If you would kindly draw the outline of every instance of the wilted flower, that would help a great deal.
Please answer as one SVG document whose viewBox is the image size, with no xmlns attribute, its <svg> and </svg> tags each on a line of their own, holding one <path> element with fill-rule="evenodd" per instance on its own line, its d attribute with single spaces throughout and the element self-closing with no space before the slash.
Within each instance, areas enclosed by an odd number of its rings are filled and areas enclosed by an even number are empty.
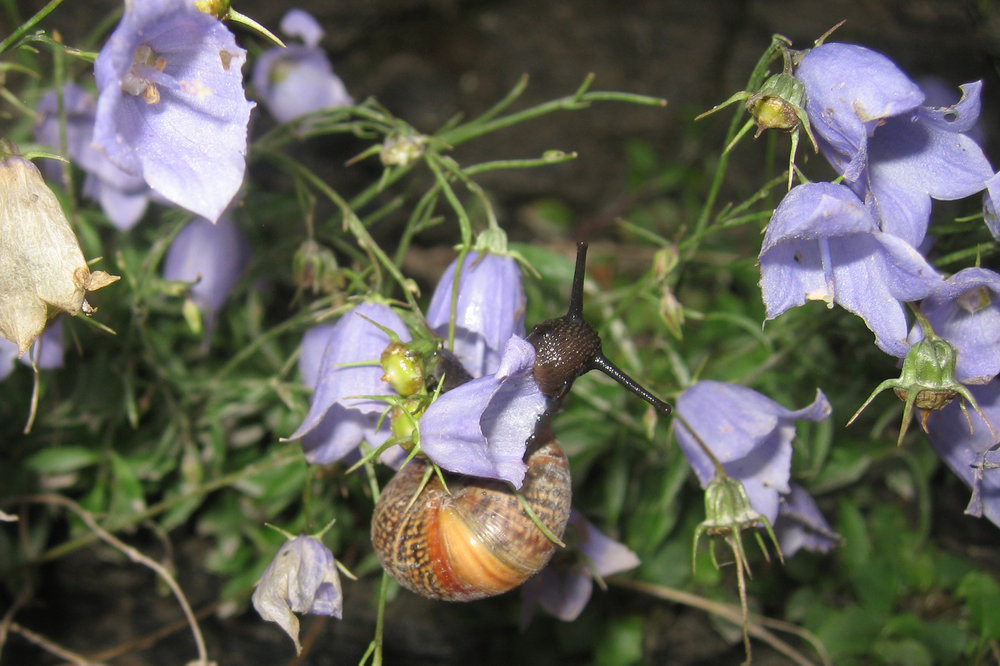
<svg viewBox="0 0 1000 666">
<path fill-rule="evenodd" d="M 299 638 L 299 620 L 294 613 L 332 616 L 341 619 L 343 602 L 338 572 L 332 552 L 316 537 L 300 535 L 285 542 L 263 574 L 252 596 L 252 602 L 255 609 L 264 620 L 278 623 L 294 642 L 297 653 L 302 653 Z"/>
<path fill-rule="evenodd" d="M 255 63 L 253 73 L 254 86 L 272 115 L 280 122 L 284 123 L 304 115 L 320 110 L 352 105 L 353 101 L 340 78 L 335 75 L 325 53 L 318 45 L 324 33 L 318 22 L 306 12 L 298 9 L 292 9 L 286 13 L 281 22 L 281 30 L 287 35 L 300 37 L 305 45 L 289 45 L 284 48 L 273 48 L 262 54 Z"/>
<path fill-rule="evenodd" d="M 56 197 L 46 185 L 34 164 L 16 155 L 6 155 L 4 146 L 0 143 L 0 335 L 16 344 L 22 355 L 42 332 L 51 314 L 61 311 L 75 314 L 85 307 L 84 293 L 103 287 L 118 279 L 102 271 L 91 272 L 84 258 L 78 242 Z"/>
<path fill-rule="evenodd" d="M 427 323 L 439 335 L 447 339 L 453 294 L 455 294 L 455 329 L 454 352 L 471 376 L 478 377 L 495 372 L 507 342 L 513 335 L 524 337 L 525 296 L 521 282 L 521 272 L 515 260 L 510 257 L 470 251 L 465 257 L 458 276 L 457 289 L 455 279 L 458 260 L 453 261 L 445 271 L 437 285 L 427 310 Z"/>
<path fill-rule="evenodd" d="M 129 173 L 142 176 L 149 186 L 164 198 L 211 221 L 217 220 L 236 194 L 244 177 L 247 125 L 253 104 L 244 97 L 241 67 L 245 59 L 245 51 L 237 46 L 231 32 L 217 19 L 198 10 L 190 0 L 147 0 L 126 2 L 123 18 L 94 62 L 99 95 L 93 140 L 114 163 Z"/>
<path fill-rule="evenodd" d="M 390 385 L 382 379 L 383 371 L 378 364 L 381 354 L 392 340 L 374 322 L 395 332 L 401 341 L 409 341 L 409 333 L 401 318 L 389 306 L 365 301 L 346 313 L 327 333 L 328 337 L 321 360 L 313 356 L 318 347 L 312 340 L 307 348 L 304 344 L 302 364 L 317 365 L 317 371 L 303 371 L 304 378 L 316 384 L 310 409 L 304 421 L 288 440 L 301 439 L 306 460 L 313 464 L 328 464 L 339 460 L 350 454 L 364 441 L 375 448 L 389 437 L 387 418 L 381 431 L 375 429 L 381 415 L 388 407 L 385 402 L 365 396 L 387 396 L 395 394 Z M 367 361 L 372 365 L 342 366 Z"/>
<path fill-rule="evenodd" d="M 63 104 L 66 117 L 66 156 L 81 167 L 86 173 L 83 189 L 84 196 L 99 202 L 105 214 L 116 227 L 124 231 L 135 225 L 145 212 L 149 201 L 149 188 L 141 177 L 125 172 L 109 160 L 107 156 L 93 144 L 93 135 L 97 103 L 92 95 L 76 84 L 68 83 L 63 89 Z M 56 148 L 60 145 L 60 134 L 57 91 L 53 90 L 43 95 L 38 104 L 39 121 L 35 128 L 35 137 L 38 142 Z"/>
<path fill-rule="evenodd" d="M 933 292 L 943 280 L 914 248 L 898 237 L 881 231 L 869 212 L 853 192 L 845 186 L 828 183 L 808 183 L 794 187 L 782 200 L 769 222 L 759 257 L 762 293 L 768 319 L 773 319 L 789 308 L 804 304 L 808 300 L 824 300 L 831 308 L 835 302 L 862 318 L 875 335 L 877 345 L 889 354 L 901 357 L 907 353 L 907 324 L 903 302 L 918 300 Z"/>
<path fill-rule="evenodd" d="M 714 381 L 699 381 L 683 392 L 677 401 L 676 412 L 680 418 L 676 432 L 681 449 L 705 488 L 716 475 L 716 468 L 712 460 L 702 449 L 688 427 L 693 428 L 731 478 L 739 479 L 744 485 L 753 507 L 772 524 L 777 519 L 780 495 L 791 492 L 789 485 L 793 439 L 795 435 L 794 421 L 800 419 L 819 421 L 828 418 L 832 410 L 824 394 L 819 389 L 813 403 L 799 410 L 790 410 L 761 394 L 743 386 Z"/>
<path fill-rule="evenodd" d="M 932 445 L 947 466 L 972 489 L 972 495 L 965 513 L 977 517 L 984 516 L 1000 527 L 1000 451 L 991 424 L 1000 424 L 1000 382 L 993 380 L 988 385 L 971 387 L 972 393 L 983 410 L 983 414 L 964 414 L 956 402 L 929 417 L 927 426 Z M 968 420 L 971 416 L 973 427 L 971 433 Z"/>
<path fill-rule="evenodd" d="M 806 88 L 806 109 L 820 143 L 821 150 L 850 186 L 870 206 L 883 231 L 894 234 L 916 248 L 923 241 L 930 215 L 931 198 L 946 200 L 959 199 L 983 190 L 994 172 L 978 144 L 964 133 L 972 130 L 979 116 L 981 81 L 962 85 L 963 97 L 957 104 L 946 108 L 922 107 L 926 95 L 889 58 L 869 49 L 852 44 L 827 43 L 813 49 L 803 57 L 795 74 Z"/>
<path fill-rule="evenodd" d="M 189 292 L 191 301 L 201 312 L 207 323 L 206 330 L 212 331 L 216 316 L 249 262 L 250 252 L 249 244 L 239 227 L 229 217 L 222 217 L 215 225 L 203 218 L 196 218 L 186 225 L 173 240 L 166 254 L 164 265 L 164 278 L 170 280 L 192 282 Z"/>
<path fill-rule="evenodd" d="M 951 343 L 958 353 L 953 376 L 959 381 L 969 384 L 985 384 L 1000 373 L 1000 274 L 987 269 L 971 267 L 960 271 L 946 280 L 921 303 L 921 310 L 937 335 Z M 914 342 L 922 337 L 922 329 L 917 322 L 910 334 L 910 340 Z"/>
<path fill-rule="evenodd" d="M 636 554 L 624 545 L 606 536 L 574 509 L 571 513 L 567 526 L 567 541 L 572 547 L 574 539 L 579 552 L 575 558 L 564 558 L 560 557 L 527 582 L 522 589 L 522 626 L 526 626 L 530 620 L 536 604 L 559 619 L 568 622 L 575 621 L 591 597 L 595 575 L 599 579 L 640 566 L 640 561 Z"/>
<path fill-rule="evenodd" d="M 534 431 L 536 420 L 545 410 L 547 399 L 541 392 L 533 375 L 536 349 L 529 343 L 516 335 L 508 340 L 496 373 L 472 380 L 443 394 L 427 408 L 419 422 L 421 451 L 436 464 L 452 472 L 507 481 L 519 488 L 527 471 L 523 460 L 527 441 Z"/>
<path fill-rule="evenodd" d="M 788 558 L 801 549 L 817 552 L 826 552 L 839 543 L 841 539 L 830 527 L 810 494 L 798 484 L 790 483 L 791 491 L 780 497 L 778 516 L 773 526 L 783 557 Z"/>
</svg>

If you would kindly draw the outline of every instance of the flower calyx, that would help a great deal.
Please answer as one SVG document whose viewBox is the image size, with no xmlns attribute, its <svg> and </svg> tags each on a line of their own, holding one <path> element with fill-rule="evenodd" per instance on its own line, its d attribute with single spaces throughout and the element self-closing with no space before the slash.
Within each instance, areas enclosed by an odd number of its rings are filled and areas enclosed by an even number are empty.
<svg viewBox="0 0 1000 666">
<path fill-rule="evenodd" d="M 722 536 L 727 544 L 733 551 L 737 567 L 749 573 L 749 567 L 740 534 L 745 530 L 758 527 L 764 527 L 782 562 L 783 556 L 772 526 L 768 518 L 753 508 L 744 485 L 740 480 L 730 477 L 723 472 L 716 476 L 707 486 L 705 492 L 706 519 L 699 524 L 695 531 L 692 555 L 692 564 L 694 570 L 698 544 L 703 534 L 711 536 Z M 759 531 L 754 534 L 765 557 L 769 559 L 768 552 Z M 720 566 L 716 558 L 713 541 L 711 552 L 712 561 L 716 568 Z"/>
<path fill-rule="evenodd" d="M 992 432 L 992 427 L 969 389 L 955 378 L 956 350 L 950 342 L 933 334 L 926 322 L 923 329 L 927 332 L 924 338 L 912 345 L 904 360 L 900 377 L 886 380 L 879 384 L 847 423 L 849 426 L 879 393 L 891 388 L 904 404 L 903 415 L 897 445 L 901 445 L 910 423 L 912 410 L 915 406 L 921 413 L 920 423 L 923 430 L 927 432 L 927 419 L 932 412 L 942 410 L 959 395 L 976 410 Z M 971 434 L 973 426 L 963 401 L 961 408 L 967 419 Z"/>
</svg>

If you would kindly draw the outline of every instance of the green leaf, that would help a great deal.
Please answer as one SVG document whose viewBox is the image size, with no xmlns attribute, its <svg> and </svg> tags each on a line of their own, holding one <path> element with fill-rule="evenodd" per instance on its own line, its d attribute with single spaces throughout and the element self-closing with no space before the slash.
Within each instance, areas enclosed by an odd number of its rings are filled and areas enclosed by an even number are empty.
<svg viewBox="0 0 1000 666">
<path fill-rule="evenodd" d="M 101 452 L 81 446 L 70 446 L 66 447 L 45 449 L 33 455 L 27 459 L 25 464 L 31 469 L 38 473 L 47 475 L 69 473 L 96 464 L 101 460 Z"/>
<path fill-rule="evenodd" d="M 635 616 L 613 619 L 605 625 L 595 644 L 595 662 L 607 666 L 624 666 L 637 663 L 642 659 L 642 651 L 644 632 L 642 618 Z"/>
<path fill-rule="evenodd" d="M 1000 586 L 994 578 L 985 572 L 974 571 L 967 574 L 960 583 L 957 590 L 957 594 L 966 601 L 968 610 L 976 629 L 980 635 L 980 640 L 984 642 L 1000 640 Z"/>
</svg>

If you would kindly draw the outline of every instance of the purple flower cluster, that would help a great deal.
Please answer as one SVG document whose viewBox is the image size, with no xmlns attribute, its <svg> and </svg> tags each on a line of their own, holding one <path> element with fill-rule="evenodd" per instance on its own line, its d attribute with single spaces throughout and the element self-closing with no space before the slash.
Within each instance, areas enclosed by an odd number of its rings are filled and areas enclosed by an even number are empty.
<svg viewBox="0 0 1000 666">
<path fill-rule="evenodd" d="M 533 378 L 534 348 L 517 334 L 523 334 L 523 291 L 518 267 L 512 258 L 470 252 L 459 273 L 455 315 L 459 328 L 454 349 L 474 379 L 440 395 L 419 417 L 420 449 L 439 466 L 453 472 L 508 481 L 519 488 L 525 472 L 523 460 L 527 440 L 547 402 Z M 304 421 L 288 439 L 301 439 L 309 463 L 328 464 L 354 455 L 362 441 L 375 448 L 389 439 L 386 398 L 396 395 L 378 362 L 392 339 L 377 324 L 393 331 L 401 342 L 410 342 L 410 333 L 400 317 L 386 304 L 366 302 L 349 311 L 334 326 L 324 325 L 306 333 L 300 365 L 305 383 L 316 386 L 310 410 Z M 447 314 L 451 298 L 457 259 L 447 270 L 436 291 L 427 321 L 434 330 L 447 329 Z M 384 454 L 383 461 L 398 460 L 402 450 L 395 447 Z"/>
<path fill-rule="evenodd" d="M 984 268 L 967 268 L 945 280 L 924 258 L 933 200 L 953 200 L 984 193 L 984 218 L 994 237 L 1000 237 L 996 211 L 1000 181 L 974 137 L 980 109 L 981 81 L 961 85 L 961 99 L 947 107 L 927 107 L 928 94 L 884 55 L 856 45 L 829 42 L 812 49 L 802 57 L 794 73 L 805 89 L 805 109 L 821 151 L 842 179 L 839 183 L 808 183 L 792 188 L 773 213 L 760 252 L 761 284 L 768 320 L 810 300 L 824 300 L 830 308 L 836 303 L 861 317 L 875 336 L 878 348 L 902 359 L 925 334 L 920 324 L 908 325 L 904 303 L 921 301 L 921 314 L 936 334 L 956 349 L 955 378 L 969 384 L 994 384 L 1000 369 L 1000 275 Z M 947 453 L 938 445 L 943 458 L 954 470 L 956 457 L 982 460 L 990 446 L 976 438 L 988 437 L 997 428 L 977 427 L 971 436 L 967 426 L 963 434 L 954 431 Z M 972 485 L 990 479 L 992 467 L 980 464 L 975 475 L 964 469 L 958 474 Z M 940 99 L 939 85 L 929 93 Z M 1000 506 L 985 515 L 995 518 Z"/>
</svg>

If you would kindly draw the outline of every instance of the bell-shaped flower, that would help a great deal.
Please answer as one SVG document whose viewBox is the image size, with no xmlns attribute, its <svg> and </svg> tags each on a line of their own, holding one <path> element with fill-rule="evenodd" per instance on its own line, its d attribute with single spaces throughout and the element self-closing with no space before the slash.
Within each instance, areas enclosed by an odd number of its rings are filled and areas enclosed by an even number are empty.
<svg viewBox="0 0 1000 666">
<path fill-rule="evenodd" d="M 816 399 L 809 405 L 799 410 L 790 410 L 761 394 L 743 386 L 715 381 L 699 381 L 684 391 L 677 401 L 676 412 L 680 418 L 676 432 L 681 449 L 697 475 L 703 488 L 717 475 L 715 465 L 688 428 L 692 428 L 729 476 L 742 482 L 753 507 L 773 525 L 778 515 L 780 495 L 791 493 L 789 480 L 791 471 L 792 441 L 795 436 L 795 420 L 822 421 L 830 416 L 831 406 L 822 391 L 817 390 Z"/>
<path fill-rule="evenodd" d="M 263 574 L 252 596 L 252 602 L 255 609 L 264 620 L 277 623 L 294 641 L 297 653 L 302 653 L 299 638 L 299 620 L 295 613 L 331 616 L 341 619 L 343 603 L 340 580 L 333 554 L 318 538 L 301 535 L 285 542 Z"/>
<path fill-rule="evenodd" d="M 304 339 L 300 366 L 311 366 L 302 372 L 304 380 L 315 387 L 309 412 L 303 422 L 287 440 L 301 439 L 306 460 L 313 464 L 327 464 L 341 460 L 356 450 L 363 440 L 375 448 L 389 438 L 388 419 L 383 420 L 383 429 L 375 430 L 387 403 L 369 396 L 394 396 L 393 388 L 383 378 L 383 370 L 379 364 L 380 356 L 391 341 L 389 335 L 372 322 L 394 331 L 402 342 L 410 340 L 409 332 L 401 318 L 389 307 L 380 303 L 364 302 L 344 314 L 333 327 L 311 335 L 307 345 Z M 316 355 L 323 337 L 327 338 L 320 357 Z M 370 365 L 356 365 L 366 362 Z"/>
<path fill-rule="evenodd" d="M 203 218 L 196 218 L 186 225 L 173 240 L 166 254 L 164 265 L 164 278 L 168 280 L 192 282 L 189 292 L 190 300 L 202 314 L 206 322 L 206 330 L 212 332 L 218 312 L 239 280 L 250 260 L 250 248 L 246 237 L 235 223 L 227 217 L 222 217 L 215 225 Z"/>
<path fill-rule="evenodd" d="M 82 193 L 88 198 L 99 202 L 106 216 L 118 229 L 127 230 L 137 223 L 146 210 L 149 200 L 149 188 L 141 177 L 125 172 L 109 160 L 107 156 L 93 144 L 93 135 L 97 102 L 91 94 L 76 84 L 68 83 L 63 89 L 63 105 L 66 118 L 66 156 L 86 172 Z M 53 90 L 43 95 L 38 104 L 38 122 L 35 128 L 35 138 L 40 143 L 57 149 L 60 145 L 60 134 L 57 91 Z"/>
<path fill-rule="evenodd" d="M 34 360 L 39 369 L 55 369 L 64 367 L 63 336 L 63 325 L 62 318 L 57 318 L 50 322 L 41 335 L 34 343 L 29 354 L 20 357 L 21 364 L 30 366 Z M 12 372 L 14 360 L 18 357 L 18 348 L 16 344 L 0 337 L 0 380 L 4 379 Z"/>
<path fill-rule="evenodd" d="M 576 545 L 578 550 L 577 557 L 564 558 L 560 555 L 537 575 L 525 583 L 522 589 L 522 626 L 527 626 L 537 605 L 562 621 L 570 622 L 576 620 L 591 597 L 594 577 L 599 579 L 637 567 L 641 563 L 637 555 L 626 546 L 603 534 L 581 514 L 573 508 L 568 522 L 566 540 L 571 546 Z"/>
<path fill-rule="evenodd" d="M 824 300 L 830 308 L 836 303 L 862 318 L 875 335 L 877 345 L 889 354 L 901 357 L 906 354 L 907 323 L 903 302 L 920 300 L 940 286 L 942 279 L 917 250 L 896 236 L 880 231 L 875 220 L 854 193 L 845 186 L 828 183 L 807 183 L 793 188 L 782 200 L 769 222 L 759 257 L 762 293 L 768 319 L 773 319 L 789 308 L 804 304 L 808 300 Z"/>
<path fill-rule="evenodd" d="M 95 60 L 95 75 L 99 94 L 93 140 L 115 165 L 132 174 L 141 176 L 154 191 L 169 201 L 215 223 L 239 190 L 244 177 L 248 119 L 254 104 L 245 99 L 241 69 L 247 52 L 237 46 L 233 34 L 216 18 L 198 10 L 190 0 L 146 0 L 126 3 L 123 18 Z"/>
<path fill-rule="evenodd" d="M 423 453 L 440 467 L 456 473 L 508 481 L 516 488 L 520 487 L 526 472 L 526 466 L 523 461 L 527 441 L 533 433 L 537 419 L 546 410 L 547 398 L 541 392 L 533 375 L 535 348 L 522 338 L 515 336 L 508 339 L 496 373 L 475 379 L 444 393 L 428 407 L 419 422 L 420 446 Z"/>
<path fill-rule="evenodd" d="M 84 299 L 86 292 L 98 289 L 119 279 L 101 271 L 91 272 L 83 256 L 80 246 L 56 197 L 46 185 L 34 164 L 16 155 L 7 155 L 5 145 L 0 144 L 0 336 L 16 343 L 20 354 L 24 354 L 44 329 L 51 314 L 63 311 L 73 314 L 89 307 Z"/>
<path fill-rule="evenodd" d="M 465 257 L 456 283 L 457 259 L 448 266 L 437 285 L 428 307 L 426 318 L 432 330 L 442 337 L 447 338 L 453 300 L 455 305 L 455 327 L 454 352 L 471 376 L 478 377 L 496 372 L 507 341 L 514 335 L 524 337 L 525 296 L 521 281 L 521 272 L 515 260 L 507 256 L 471 251 Z"/>
<path fill-rule="evenodd" d="M 780 496 L 778 515 L 773 527 L 784 558 L 789 558 L 801 549 L 817 552 L 827 552 L 842 540 L 830 527 L 810 494 L 802 487 L 794 483 L 790 483 L 791 492 Z"/>
<path fill-rule="evenodd" d="M 301 45 L 291 44 L 283 48 L 273 48 L 262 54 L 255 63 L 253 73 L 254 86 L 266 107 L 279 122 L 284 123 L 312 112 L 350 105 L 354 103 L 340 78 L 334 73 L 325 52 L 320 48 L 319 43 L 324 33 L 318 22 L 310 14 L 298 9 L 293 9 L 286 13 L 281 22 L 281 29 L 286 35 L 300 37 L 305 43 Z"/>
<path fill-rule="evenodd" d="M 962 85 L 961 101 L 947 108 L 923 107 L 925 93 L 885 56 L 858 45 L 830 43 L 812 49 L 802 60 L 796 72 L 806 89 L 806 108 L 825 156 L 872 210 L 883 231 L 891 233 L 917 248 L 923 241 L 930 216 L 931 198 L 943 200 L 959 199 L 983 190 L 994 173 L 980 146 L 965 133 L 974 129 L 980 110 L 981 81 Z"/>
<path fill-rule="evenodd" d="M 888 57 L 861 46 L 841 43 L 827 43 L 811 49 L 801 60 L 794 74 L 806 89 L 806 111 L 823 152 L 849 181 L 858 181 L 868 161 L 868 142 L 878 126 L 888 118 L 902 115 L 915 110 L 923 103 L 925 97 L 919 86 L 908 78 Z"/>
<path fill-rule="evenodd" d="M 982 414 L 965 412 L 956 401 L 930 416 L 927 423 L 929 436 L 934 449 L 945 463 L 973 492 L 966 510 L 966 514 L 978 517 L 986 517 L 1000 527 L 1000 448 L 995 434 L 1000 428 L 1000 382 L 995 379 L 986 385 L 971 387 L 971 391 L 982 409 Z"/>
<path fill-rule="evenodd" d="M 943 282 L 940 287 L 921 302 L 921 310 L 937 336 L 949 341 L 958 352 L 953 376 L 964 384 L 986 384 L 1000 373 L 1000 274 L 987 269 L 971 267 L 960 271 Z M 918 322 L 910 332 L 910 341 L 915 342 L 923 337 L 922 330 Z"/>
</svg>

